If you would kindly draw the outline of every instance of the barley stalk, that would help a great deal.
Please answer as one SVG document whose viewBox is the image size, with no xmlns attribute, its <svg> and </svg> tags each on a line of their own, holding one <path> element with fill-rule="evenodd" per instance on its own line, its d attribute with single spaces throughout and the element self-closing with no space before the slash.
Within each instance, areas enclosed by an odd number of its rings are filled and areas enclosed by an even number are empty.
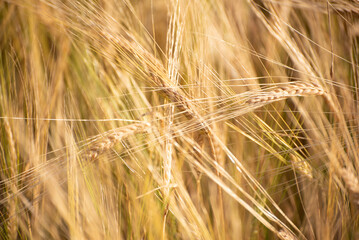
<svg viewBox="0 0 359 240">
<path fill-rule="evenodd" d="M 10 168 L 9 166 L 10 173 L 10 177 L 12 177 L 16 176 L 17 168 L 17 157 L 16 153 L 15 142 L 10 124 L 8 120 L 9 119 L 4 119 L 4 125 L 6 133 L 8 136 L 9 143 L 10 163 Z M 17 237 L 17 218 L 16 211 L 17 199 L 16 197 L 13 199 L 9 198 L 10 200 L 8 203 L 8 213 L 9 217 L 8 218 L 9 220 L 7 225 L 11 239 L 16 239 Z M 13 192 L 13 193 L 17 191 L 17 187 L 16 182 L 10 184 L 9 188 L 11 188 L 9 192 Z"/>
</svg>

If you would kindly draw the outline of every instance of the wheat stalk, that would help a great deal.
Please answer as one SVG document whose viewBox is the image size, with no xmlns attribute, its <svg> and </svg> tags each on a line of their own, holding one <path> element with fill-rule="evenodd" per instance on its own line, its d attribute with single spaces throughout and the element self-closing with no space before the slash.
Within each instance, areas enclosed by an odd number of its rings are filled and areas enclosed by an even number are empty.
<svg viewBox="0 0 359 240">
<path fill-rule="evenodd" d="M 96 159 L 99 155 L 108 150 L 128 136 L 148 130 L 150 128 L 150 124 L 146 122 L 141 122 L 143 123 L 137 123 L 122 127 L 111 130 L 109 134 L 105 136 L 97 142 L 88 150 L 84 152 L 83 156 L 85 159 L 92 160 Z"/>
</svg>

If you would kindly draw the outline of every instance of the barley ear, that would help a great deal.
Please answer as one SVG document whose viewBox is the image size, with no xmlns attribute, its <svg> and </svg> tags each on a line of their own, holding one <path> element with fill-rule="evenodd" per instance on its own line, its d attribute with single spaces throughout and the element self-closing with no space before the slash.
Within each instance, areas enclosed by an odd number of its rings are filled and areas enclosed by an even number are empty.
<svg viewBox="0 0 359 240">
<path fill-rule="evenodd" d="M 92 160 L 96 159 L 100 155 L 104 152 L 110 149 L 116 144 L 122 141 L 123 139 L 135 134 L 147 131 L 150 127 L 151 126 L 148 122 L 145 122 L 141 123 L 137 123 L 122 127 L 114 129 L 107 135 L 102 138 L 98 141 L 85 152 L 84 152 L 83 156 L 85 159 Z"/>
<path fill-rule="evenodd" d="M 348 191 L 352 198 L 354 203 L 358 205 L 359 205 L 359 182 L 358 178 L 350 169 L 346 168 L 343 168 L 339 170 L 339 173 L 344 182 L 346 186 Z"/>
</svg>

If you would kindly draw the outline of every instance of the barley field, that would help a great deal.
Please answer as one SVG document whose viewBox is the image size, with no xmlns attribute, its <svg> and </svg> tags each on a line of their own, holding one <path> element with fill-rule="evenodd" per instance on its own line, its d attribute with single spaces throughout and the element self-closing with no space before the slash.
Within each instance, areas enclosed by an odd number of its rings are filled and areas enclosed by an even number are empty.
<svg viewBox="0 0 359 240">
<path fill-rule="evenodd" d="M 284 240 L 303 239 L 359 239 L 359 2 L 355 0 L 62 0 L 0 0 L 0 239 L 220 239 L 280 239 Z"/>
</svg>

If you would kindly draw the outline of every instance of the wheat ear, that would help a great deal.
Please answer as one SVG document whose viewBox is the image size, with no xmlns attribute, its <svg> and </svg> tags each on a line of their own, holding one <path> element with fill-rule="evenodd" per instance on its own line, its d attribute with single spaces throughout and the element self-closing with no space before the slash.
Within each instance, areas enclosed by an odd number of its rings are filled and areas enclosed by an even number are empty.
<svg viewBox="0 0 359 240">
<path fill-rule="evenodd" d="M 88 150 L 84 152 L 83 156 L 85 159 L 92 160 L 96 159 L 99 155 L 106 151 L 110 149 L 116 144 L 123 140 L 125 138 L 129 136 L 134 134 L 143 132 L 149 129 L 150 128 L 150 124 L 146 122 L 142 122 L 144 123 L 137 123 L 122 127 L 111 130 L 112 131 L 97 142 Z"/>
</svg>

